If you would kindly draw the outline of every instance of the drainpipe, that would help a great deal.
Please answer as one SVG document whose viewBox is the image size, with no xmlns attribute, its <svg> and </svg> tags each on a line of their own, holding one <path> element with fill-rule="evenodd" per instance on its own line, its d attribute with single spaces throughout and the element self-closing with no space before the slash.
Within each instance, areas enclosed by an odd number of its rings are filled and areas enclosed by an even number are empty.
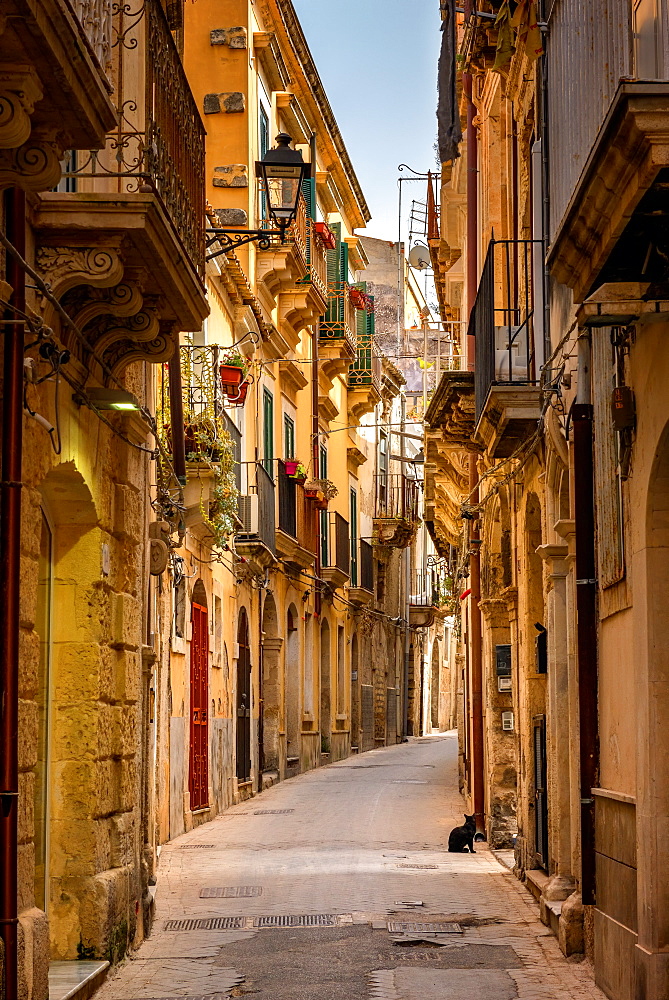
<svg viewBox="0 0 669 1000">
<path fill-rule="evenodd" d="M 472 811 L 475 816 L 478 830 L 485 831 L 484 780 L 483 678 L 481 613 L 479 608 L 480 592 L 480 542 L 478 517 L 471 522 L 470 535 L 470 642 L 471 686 L 471 742 L 470 757 L 472 778 L 470 787 Z M 478 141 L 475 124 L 476 108 L 473 101 L 473 81 L 471 72 L 463 74 L 464 89 L 467 100 L 467 123 L 466 127 L 467 155 L 467 256 L 466 264 L 467 307 L 470 317 L 475 302 L 478 283 Z M 477 459 L 473 452 L 469 457 L 469 487 L 472 505 L 479 501 Z M 476 348 L 474 332 L 468 333 L 467 344 L 468 370 L 474 371 Z M 474 9 L 473 0 L 465 0 L 465 18 L 472 16 Z"/>
<path fill-rule="evenodd" d="M 18 815 L 19 602 L 20 574 L 20 528 L 21 506 L 24 329 L 21 321 L 5 326 L 4 349 L 4 367 L 1 500 L 2 516 L 0 523 L 0 932 L 4 945 L 4 997 L 11 1000 L 18 996 L 18 877 L 17 873 Z M 25 193 L 16 186 L 5 193 L 5 211 L 7 236 L 21 254 L 25 257 Z M 25 311 L 25 275 L 18 262 L 8 255 L 6 270 L 7 280 L 13 290 L 10 303 Z M 8 308 L 4 319 L 16 319 L 16 314 Z"/>
<path fill-rule="evenodd" d="M 580 344 L 578 400 L 572 408 L 574 471 L 574 499 L 576 560 L 576 589 L 580 758 L 581 832 L 581 891 L 583 905 L 594 905 L 596 900 L 595 865 L 595 809 L 592 788 L 598 785 L 599 753 L 598 712 L 597 626 L 596 607 L 597 594 L 595 548 L 593 435 L 593 409 L 590 398 L 589 341 L 582 340 Z"/>
</svg>

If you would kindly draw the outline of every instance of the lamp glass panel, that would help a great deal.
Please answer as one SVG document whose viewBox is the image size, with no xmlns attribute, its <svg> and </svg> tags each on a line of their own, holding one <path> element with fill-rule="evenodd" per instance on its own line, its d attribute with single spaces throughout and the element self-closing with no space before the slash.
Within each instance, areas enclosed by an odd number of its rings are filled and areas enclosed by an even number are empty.
<svg viewBox="0 0 669 1000">
<path fill-rule="evenodd" d="M 294 166 L 290 165 L 268 165 L 265 169 L 266 185 L 270 208 L 270 212 L 278 218 L 290 219 L 295 212 L 301 188 L 302 169 L 299 164 Z"/>
</svg>

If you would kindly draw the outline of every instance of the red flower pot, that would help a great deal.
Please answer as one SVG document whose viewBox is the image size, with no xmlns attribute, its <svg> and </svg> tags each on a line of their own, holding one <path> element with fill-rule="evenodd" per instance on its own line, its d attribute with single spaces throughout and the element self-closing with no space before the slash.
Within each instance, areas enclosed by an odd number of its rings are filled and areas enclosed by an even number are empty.
<svg viewBox="0 0 669 1000">
<path fill-rule="evenodd" d="M 296 475 L 298 466 L 299 466 L 299 461 L 295 460 L 285 460 L 285 471 L 287 476 L 293 477 Z"/>
<path fill-rule="evenodd" d="M 219 369 L 219 373 L 223 386 L 239 386 L 242 382 L 244 375 L 244 373 L 242 369 L 236 366 L 222 364 Z"/>
<path fill-rule="evenodd" d="M 326 248 L 332 250 L 336 249 L 336 237 L 325 222 L 316 222 L 314 225 L 314 230 L 319 237 Z"/>
<path fill-rule="evenodd" d="M 233 405 L 240 406 L 244 404 L 246 399 L 250 383 L 246 381 L 240 385 L 236 386 L 224 383 L 223 384 L 224 391 L 229 403 Z"/>
</svg>

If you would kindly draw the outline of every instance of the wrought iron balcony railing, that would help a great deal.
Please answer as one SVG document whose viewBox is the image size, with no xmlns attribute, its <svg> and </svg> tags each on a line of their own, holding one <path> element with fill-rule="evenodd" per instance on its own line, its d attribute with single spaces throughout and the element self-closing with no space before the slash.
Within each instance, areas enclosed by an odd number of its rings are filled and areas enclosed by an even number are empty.
<svg viewBox="0 0 669 1000">
<path fill-rule="evenodd" d="M 278 528 L 297 541 L 300 546 L 309 552 L 316 553 L 317 549 L 317 531 L 316 510 L 313 504 L 305 496 L 304 486 L 286 473 L 285 463 L 279 459 L 278 466 Z"/>
<path fill-rule="evenodd" d="M 326 543 L 323 547 L 322 558 L 323 568 L 331 567 L 336 568 L 348 576 L 350 572 L 350 551 L 349 522 L 335 511 L 332 515 L 325 515 L 328 519 L 328 529 L 325 537 Z"/>
<path fill-rule="evenodd" d="M 350 288 L 347 282 L 330 288 L 327 293 L 328 305 L 325 315 L 321 320 L 319 337 L 321 342 L 328 343 L 346 342 L 353 352 L 356 348 L 356 310 L 350 298 Z"/>
<path fill-rule="evenodd" d="M 116 90 L 118 124 L 108 136 L 104 149 L 75 154 L 75 161 L 63 175 L 67 189 L 104 194 L 141 192 L 156 194 L 194 269 L 204 275 L 204 242 L 205 196 L 204 127 L 165 14 L 159 0 L 144 0 L 136 5 L 113 3 L 111 21 L 103 0 L 79 0 L 80 14 L 88 25 L 100 58 L 106 61 Z M 108 43 L 107 32 L 111 25 L 112 42 Z"/>
<path fill-rule="evenodd" d="M 186 441 L 186 458 L 190 461 L 216 461 L 217 441 L 223 441 L 227 432 L 232 439 L 236 465 L 235 472 L 239 486 L 241 453 L 241 435 L 225 411 L 226 396 L 223 391 L 219 370 L 224 349 L 216 345 L 196 346 L 183 345 L 179 347 L 182 385 L 182 401 Z M 158 432 L 167 449 L 171 452 L 170 403 L 168 365 L 162 364 L 160 372 L 156 410 Z"/>
<path fill-rule="evenodd" d="M 368 335 L 364 335 L 357 340 L 356 358 L 349 371 L 348 382 L 349 388 L 354 388 L 368 386 L 373 386 L 380 392 L 382 380 L 382 356 L 374 338 Z"/>
<path fill-rule="evenodd" d="M 374 561 L 373 546 L 362 538 L 360 541 L 360 586 L 368 591 L 373 592 L 374 588 Z"/>
<path fill-rule="evenodd" d="M 425 569 L 416 569 L 412 571 L 409 604 L 414 607 L 427 608 L 446 608 L 453 597 L 453 580 L 447 573 L 444 567 L 438 565 Z"/>
<path fill-rule="evenodd" d="M 484 408 L 491 386 L 514 384 L 537 385 L 540 374 L 535 364 L 534 319 L 534 301 L 532 283 L 532 257 L 533 245 L 540 241 L 524 240 L 491 240 L 488 250 L 470 320 L 469 333 L 475 335 L 476 345 L 475 375 L 476 417 L 477 422 Z"/>
<path fill-rule="evenodd" d="M 256 482 L 250 486 L 250 496 L 258 495 L 258 510 L 257 523 L 251 523 L 243 530 L 237 534 L 237 541 L 242 543 L 247 542 L 254 543 L 257 539 L 264 544 L 272 553 L 276 553 L 276 541 L 275 492 L 275 484 L 273 479 L 267 472 L 261 463 L 256 463 L 251 467 L 255 469 Z M 240 497 L 240 501 L 244 499 Z"/>
<path fill-rule="evenodd" d="M 112 24 L 112 14 L 115 4 L 110 0 L 76 0 L 73 4 L 74 11 L 90 47 L 101 69 L 106 75 L 110 75 L 112 60 L 113 31 Z"/>
<path fill-rule="evenodd" d="M 419 495 L 417 482 L 402 474 L 376 474 L 375 512 L 374 516 L 378 519 L 401 519 L 415 522 L 418 518 L 418 505 Z"/>
</svg>

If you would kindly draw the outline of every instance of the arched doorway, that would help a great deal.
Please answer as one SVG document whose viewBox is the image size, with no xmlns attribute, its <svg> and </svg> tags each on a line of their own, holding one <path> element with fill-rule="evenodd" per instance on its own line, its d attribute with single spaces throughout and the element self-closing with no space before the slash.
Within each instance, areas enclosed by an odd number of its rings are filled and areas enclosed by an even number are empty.
<svg viewBox="0 0 669 1000">
<path fill-rule="evenodd" d="M 190 740 L 189 763 L 189 790 L 191 811 L 206 808 L 208 804 L 208 772 L 209 768 L 208 721 L 208 683 L 209 639 L 207 598 L 204 584 L 198 579 L 193 590 L 191 610 L 192 635 L 190 645 Z"/>
<path fill-rule="evenodd" d="M 439 707 L 440 685 L 440 654 L 438 641 L 434 640 L 432 648 L 431 685 L 431 726 L 432 730 L 439 730 Z"/>
<path fill-rule="evenodd" d="M 321 624 L 320 639 L 320 719 L 321 753 L 329 753 L 331 744 L 331 670 L 330 629 L 328 621 L 324 618 Z"/>
<path fill-rule="evenodd" d="M 299 631 L 298 627 L 299 617 L 295 605 L 291 604 L 288 609 L 286 617 L 286 642 L 284 659 L 286 684 L 285 703 L 287 747 L 286 752 L 289 763 L 294 763 L 300 758 L 300 737 L 302 708 L 300 702 L 300 668 Z"/>
<path fill-rule="evenodd" d="M 284 641 L 279 637 L 276 602 L 272 594 L 268 594 L 263 605 L 263 627 L 261 684 L 260 701 L 260 727 L 259 740 L 261 751 L 260 770 L 279 770 L 280 766 L 281 696 L 280 652 Z"/>
<path fill-rule="evenodd" d="M 238 634 L 237 638 L 239 650 L 237 665 L 236 736 L 236 774 L 239 781 L 244 782 L 250 781 L 251 777 L 251 658 L 250 653 L 248 619 L 246 611 L 243 607 L 239 615 Z"/>
</svg>

